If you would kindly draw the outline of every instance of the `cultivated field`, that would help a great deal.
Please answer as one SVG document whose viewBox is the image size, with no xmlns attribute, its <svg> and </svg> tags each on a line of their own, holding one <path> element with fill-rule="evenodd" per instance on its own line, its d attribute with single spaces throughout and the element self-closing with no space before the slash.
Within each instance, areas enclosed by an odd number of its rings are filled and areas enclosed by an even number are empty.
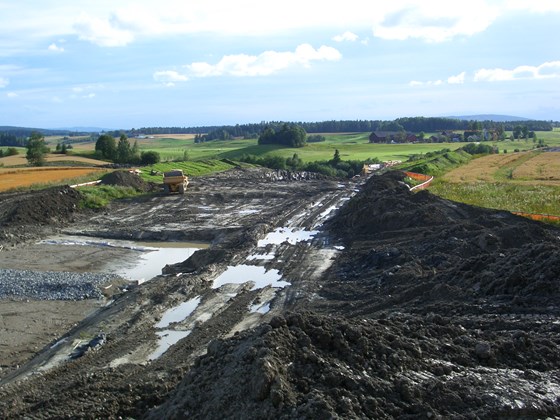
<svg viewBox="0 0 560 420">
<path fill-rule="evenodd" d="M 435 181 L 429 189 L 434 193 L 448 199 L 484 207 L 505 210 L 541 214 L 560 215 L 560 152 L 522 152 L 513 154 L 491 155 L 476 159 L 461 167 L 454 169 Z"/>
<path fill-rule="evenodd" d="M 517 183 L 537 185 L 560 185 L 560 152 L 537 152 L 533 151 L 507 154 L 491 155 L 473 160 L 466 165 L 457 168 L 449 172 L 442 177 L 443 180 L 454 183 L 483 181 L 484 182 L 494 182 L 499 181 L 513 183 Z"/>
<path fill-rule="evenodd" d="M 58 154 L 50 154 L 46 156 L 46 161 L 49 163 L 77 162 L 93 166 L 103 165 L 107 164 L 107 162 L 91 158 L 79 156 L 72 155 Z M 0 166 L 8 167 L 19 166 L 24 166 L 28 164 L 25 156 L 25 152 L 23 152 L 18 155 L 5 157 L 0 158 Z"/>
<path fill-rule="evenodd" d="M 51 167 L 47 168 L 43 167 L 41 168 L 23 168 L 19 169 L 9 168 L 0 168 L 0 191 L 5 191 L 18 188 L 27 187 L 34 185 L 38 185 L 53 184 L 84 177 L 100 175 L 107 170 L 97 168 L 75 167 Z"/>
</svg>

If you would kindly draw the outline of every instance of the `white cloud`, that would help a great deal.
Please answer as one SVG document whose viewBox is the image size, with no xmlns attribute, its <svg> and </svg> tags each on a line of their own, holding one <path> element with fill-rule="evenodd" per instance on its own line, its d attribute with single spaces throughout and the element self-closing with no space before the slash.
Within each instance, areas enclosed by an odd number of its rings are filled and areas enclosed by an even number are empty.
<svg viewBox="0 0 560 420">
<path fill-rule="evenodd" d="M 379 14 L 374 20 L 373 31 L 374 36 L 385 39 L 394 40 L 405 40 L 411 38 L 415 38 L 430 42 L 443 42 L 459 36 L 470 36 L 486 30 L 500 14 L 500 9 L 483 0 L 461 1 L 453 1 L 425 0 L 421 2 L 415 1 L 398 0 L 388 5 L 383 13 Z"/>
<path fill-rule="evenodd" d="M 415 87 L 418 86 L 439 86 L 444 84 L 444 81 L 442 80 L 429 81 L 423 82 L 414 80 L 414 81 L 409 82 L 409 86 Z"/>
<path fill-rule="evenodd" d="M 509 0 L 506 7 L 515 10 L 515 9 L 537 13 L 560 12 L 560 2 L 557 0 Z"/>
<path fill-rule="evenodd" d="M 74 35 L 83 40 L 105 47 L 125 46 L 140 38 L 181 34 L 212 33 L 223 35 L 248 35 L 252 36 L 284 34 L 288 31 L 317 29 L 350 31 L 337 36 L 335 40 L 347 41 L 347 36 L 353 37 L 353 31 L 371 28 L 375 37 L 396 40 L 402 40 L 414 38 L 434 42 L 444 41 L 459 36 L 470 36 L 483 31 L 501 16 L 510 13 L 560 13 L 560 2 L 556 0 L 392 0 L 388 2 L 374 2 L 370 0 L 346 0 L 342 2 L 287 0 L 280 2 L 256 2 L 252 0 L 238 0 L 226 2 L 219 0 L 164 0 L 156 2 L 152 0 L 98 0 L 94 2 L 61 2 L 57 0 L 43 0 L 40 7 L 27 7 L 24 2 L 3 2 L 2 9 L 3 24 L 0 28 L 0 38 L 5 43 L 11 43 L 32 45 L 37 39 L 50 39 Z"/>
<path fill-rule="evenodd" d="M 5 95 L 10 98 L 14 98 L 18 97 L 18 94 L 15 92 L 9 92 Z"/>
<path fill-rule="evenodd" d="M 58 52 L 63 52 L 65 51 L 63 47 L 58 47 L 56 43 L 53 43 L 49 45 L 48 48 L 49 51 Z"/>
<path fill-rule="evenodd" d="M 257 56 L 242 54 L 224 56 L 218 63 L 214 65 L 204 62 L 196 62 L 186 66 L 189 71 L 193 76 L 200 77 L 219 76 L 223 75 L 240 76 L 264 76 L 272 74 L 292 66 L 298 66 L 309 67 L 312 61 L 337 61 L 342 57 L 339 51 L 334 48 L 326 46 L 322 46 L 317 49 L 308 44 L 300 44 L 294 52 L 286 52 L 266 51 Z"/>
<path fill-rule="evenodd" d="M 509 81 L 525 79 L 539 79 L 556 78 L 560 77 L 560 61 L 555 61 L 551 62 L 546 62 L 538 66 L 522 65 L 510 70 L 498 68 L 490 69 L 481 69 L 476 72 L 474 78 L 476 82 L 484 81 L 488 82 L 505 81 Z"/>
<path fill-rule="evenodd" d="M 463 72 L 455 76 L 451 76 L 447 79 L 447 83 L 450 84 L 463 84 L 465 81 L 466 72 Z"/>
<path fill-rule="evenodd" d="M 179 73 L 179 72 L 172 70 L 168 70 L 164 71 L 158 71 L 154 73 L 153 77 L 155 81 L 167 83 L 179 82 L 188 81 L 188 76 Z"/>
<path fill-rule="evenodd" d="M 0 88 L 2 88 L 6 87 L 9 83 L 9 79 L 2 77 L 0 77 Z"/>
<path fill-rule="evenodd" d="M 342 34 L 337 35 L 332 38 L 334 41 L 339 42 L 348 41 L 353 42 L 359 39 L 359 36 L 349 31 L 347 31 Z"/>
<path fill-rule="evenodd" d="M 122 29 L 118 27 L 118 22 L 114 18 L 110 19 L 103 19 L 91 16 L 83 13 L 73 27 L 75 29 L 80 39 L 89 41 L 103 47 L 120 47 L 125 46 L 134 40 L 134 35 L 131 31 Z"/>
</svg>

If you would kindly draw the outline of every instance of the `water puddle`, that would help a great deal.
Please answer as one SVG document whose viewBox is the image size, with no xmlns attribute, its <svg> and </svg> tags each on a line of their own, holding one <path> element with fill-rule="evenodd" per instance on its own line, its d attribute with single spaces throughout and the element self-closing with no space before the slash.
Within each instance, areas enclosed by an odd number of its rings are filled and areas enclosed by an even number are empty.
<svg viewBox="0 0 560 420">
<path fill-rule="evenodd" d="M 281 276 L 279 271 L 275 269 L 267 270 L 263 267 L 247 265 L 240 265 L 236 266 L 229 266 L 226 271 L 214 280 L 212 288 L 216 289 L 226 284 L 242 284 L 251 281 L 255 283 L 251 290 L 255 290 L 270 286 L 274 288 L 283 288 L 290 285 L 290 283 L 281 280 Z"/>
<path fill-rule="evenodd" d="M 270 311 L 270 302 L 267 302 L 263 304 L 264 303 L 255 304 L 251 305 L 249 309 L 251 313 L 259 313 L 264 315 Z"/>
<path fill-rule="evenodd" d="M 202 297 L 198 296 L 192 299 L 166 311 L 163 315 L 161 319 L 155 326 L 157 328 L 164 328 L 168 327 L 172 323 L 181 322 L 191 315 L 200 303 Z"/>
<path fill-rule="evenodd" d="M 53 245 L 117 248 L 130 251 L 130 258 L 120 258 L 112 264 L 108 261 L 103 262 L 107 264 L 107 268 L 100 268 L 101 272 L 114 274 L 128 280 L 142 282 L 149 280 L 161 274 L 163 266 L 184 261 L 192 255 L 196 250 L 208 247 L 208 244 L 181 242 L 139 242 L 76 236 L 61 236 L 41 241 L 40 244 Z M 92 261 L 92 265 L 100 262 Z"/>
<path fill-rule="evenodd" d="M 315 230 L 310 230 L 312 231 L 296 228 L 291 228 L 284 227 L 282 228 L 278 228 L 273 231 L 268 233 L 264 239 L 258 241 L 257 247 L 263 247 L 270 244 L 274 244 L 278 245 L 284 242 L 288 242 L 289 244 L 294 245 L 299 242 L 306 241 L 310 240 L 316 236 L 319 232 Z"/>
<path fill-rule="evenodd" d="M 162 356 L 170 347 L 189 335 L 191 332 L 191 330 L 183 331 L 166 330 L 162 331 L 157 331 L 156 333 L 159 337 L 158 343 L 158 347 L 152 352 L 148 358 L 148 360 L 155 360 Z"/>
</svg>

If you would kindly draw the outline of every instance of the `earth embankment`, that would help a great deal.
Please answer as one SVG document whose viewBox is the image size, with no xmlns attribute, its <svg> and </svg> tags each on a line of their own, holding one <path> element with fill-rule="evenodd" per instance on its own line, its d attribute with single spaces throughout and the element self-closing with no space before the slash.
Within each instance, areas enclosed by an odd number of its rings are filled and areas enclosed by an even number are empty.
<svg viewBox="0 0 560 420">
<path fill-rule="evenodd" d="M 365 185 L 284 177 L 281 173 L 257 170 L 239 170 L 207 177 L 193 184 L 185 197 L 153 196 L 116 204 L 110 211 L 71 225 L 71 230 L 107 237 L 165 239 L 208 239 L 212 244 L 209 250 L 197 251 L 190 260 L 166 268 L 166 273 L 120 296 L 69 333 L 59 345 L 39 353 L 35 359 L 5 380 L 0 387 L 0 415 L 7 418 L 30 417 L 39 409 L 41 417 L 226 418 L 541 418 L 560 416 L 560 289 L 560 230 L 503 212 L 487 210 L 442 200 L 428 192 L 411 193 L 401 182 L 403 175 L 396 172 L 370 177 Z M 108 343 L 74 360 L 67 359 L 73 339 L 81 335 L 95 336 L 103 329 Z M 262 288 L 257 277 L 246 277 L 237 267 L 278 277 Z M 164 353 L 153 356 L 159 338 L 182 334 Z M 183 305 L 191 307 L 185 318 L 163 323 L 167 315 Z M 224 274 L 235 269 L 237 283 L 220 282 Z M 294 240 L 292 234 L 306 233 L 305 239 Z M 275 232 L 285 237 L 272 241 Z"/>
</svg>

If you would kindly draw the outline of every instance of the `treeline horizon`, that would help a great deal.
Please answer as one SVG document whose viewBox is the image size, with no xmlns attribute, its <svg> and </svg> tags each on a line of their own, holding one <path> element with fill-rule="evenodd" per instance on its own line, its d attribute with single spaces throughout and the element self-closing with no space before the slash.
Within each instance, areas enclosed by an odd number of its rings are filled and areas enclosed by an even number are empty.
<svg viewBox="0 0 560 420">
<path fill-rule="evenodd" d="M 468 130 L 474 126 L 490 130 L 500 126 L 506 131 L 513 131 L 516 126 L 525 125 L 529 131 L 552 131 L 553 127 L 560 126 L 560 122 L 537 120 L 514 121 L 468 120 L 440 117 L 404 117 L 393 120 L 334 120 L 315 122 L 265 121 L 258 123 L 253 123 L 230 125 L 215 125 L 184 127 L 148 127 L 102 131 L 96 134 L 106 133 L 118 137 L 123 134 L 133 138 L 139 135 L 174 134 L 184 134 L 205 135 L 207 140 L 237 138 L 256 138 L 267 128 L 278 130 L 285 124 L 292 124 L 302 127 L 308 134 L 325 133 L 364 132 L 383 131 L 397 131 L 402 130 L 415 133 L 426 132 L 435 132 L 449 130 Z M 29 136 L 34 132 L 39 132 L 45 136 L 58 135 L 71 137 L 80 136 L 91 136 L 93 132 L 85 132 L 57 129 L 43 129 L 7 126 L 0 126 L 0 146 L 9 146 L 24 147 Z"/>
<path fill-rule="evenodd" d="M 502 126 L 505 131 L 512 131 L 518 125 L 523 125 L 532 131 L 551 131 L 557 122 L 536 120 L 498 122 L 490 120 L 481 121 L 434 117 L 404 117 L 393 120 L 335 120 L 316 122 L 270 121 L 255 123 L 215 126 L 179 127 L 144 127 L 125 131 L 128 136 L 166 134 L 193 134 L 197 135 L 219 133 L 217 138 L 223 139 L 236 137 L 255 138 L 267 128 L 278 130 L 285 124 L 292 124 L 300 126 L 309 134 L 326 133 L 364 132 L 379 131 L 397 131 L 401 129 L 412 132 L 434 132 L 448 130 L 467 130 L 472 128 L 475 124 L 483 129 L 494 129 L 498 126 Z"/>
</svg>

